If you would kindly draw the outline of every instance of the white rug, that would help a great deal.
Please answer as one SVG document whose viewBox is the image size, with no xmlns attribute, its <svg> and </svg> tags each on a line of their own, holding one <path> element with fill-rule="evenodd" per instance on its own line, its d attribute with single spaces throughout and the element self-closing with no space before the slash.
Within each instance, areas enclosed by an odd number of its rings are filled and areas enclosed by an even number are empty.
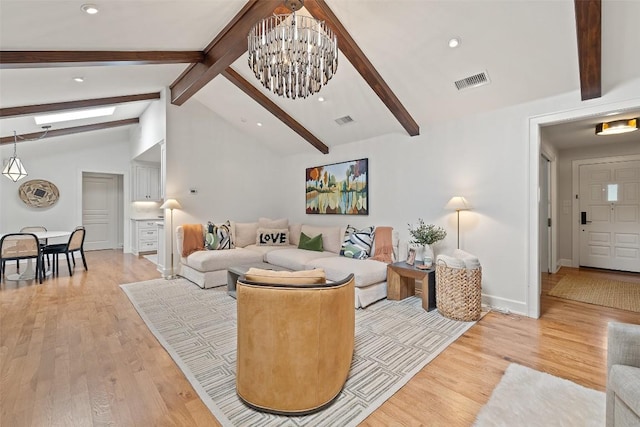
<svg viewBox="0 0 640 427">
<path fill-rule="evenodd" d="M 507 369 L 499 384 L 495 388 L 488 403 L 483 407 L 479 413 L 474 426 L 479 427 L 515 426 L 538 427 L 592 427 L 601 427 L 605 425 L 605 393 L 584 387 L 568 380 L 512 363 Z"/>
<path fill-rule="evenodd" d="M 442 317 L 437 311 L 426 312 L 421 306 L 421 299 L 414 297 L 399 301 L 384 300 L 356 312 L 355 352 L 349 377 L 343 390 L 332 406 L 314 414 L 298 417 L 285 417 L 262 413 L 249 408 L 238 399 L 235 388 L 236 350 L 236 300 L 228 296 L 225 287 L 204 290 L 184 279 L 168 280 L 158 279 L 121 286 L 147 325 L 178 365 L 203 401 L 223 426 L 356 426 L 405 384 L 428 363 L 473 325 L 475 322 L 459 322 Z"/>
</svg>

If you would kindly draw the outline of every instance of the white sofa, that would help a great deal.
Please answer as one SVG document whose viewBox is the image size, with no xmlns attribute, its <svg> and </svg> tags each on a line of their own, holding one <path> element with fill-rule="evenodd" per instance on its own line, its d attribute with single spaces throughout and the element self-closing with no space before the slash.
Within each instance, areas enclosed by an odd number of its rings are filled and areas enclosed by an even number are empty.
<svg viewBox="0 0 640 427">
<path fill-rule="evenodd" d="M 181 256 L 178 274 L 205 289 L 227 284 L 227 268 L 234 266 L 252 264 L 263 262 L 293 270 L 301 270 L 317 268 L 324 268 L 327 279 L 337 281 L 353 273 L 355 277 L 355 308 L 365 307 L 387 296 L 387 263 L 369 259 L 361 260 L 340 256 L 345 228 L 336 226 L 321 227 L 304 224 L 286 224 L 289 231 L 289 244 L 281 246 L 268 246 L 256 245 L 256 234 L 260 223 L 239 223 L 231 222 L 231 233 L 235 248 L 223 250 L 209 250 L 197 251 L 186 257 Z M 302 231 L 310 238 L 322 233 L 323 252 L 298 249 L 299 238 Z M 184 231 L 182 225 L 176 228 L 177 253 L 182 254 Z M 393 232 L 393 241 L 394 259 L 397 259 L 398 251 L 397 233 Z M 375 242 L 371 253 L 375 253 Z"/>
</svg>

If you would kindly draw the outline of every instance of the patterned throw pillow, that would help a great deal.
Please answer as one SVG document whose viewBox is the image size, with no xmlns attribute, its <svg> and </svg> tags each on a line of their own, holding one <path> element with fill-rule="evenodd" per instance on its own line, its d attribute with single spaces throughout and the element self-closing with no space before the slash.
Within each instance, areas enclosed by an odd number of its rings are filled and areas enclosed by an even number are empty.
<svg viewBox="0 0 640 427">
<path fill-rule="evenodd" d="M 342 246 L 340 253 L 341 256 L 358 259 L 367 259 L 370 255 L 374 237 L 374 228 L 373 226 L 358 230 L 352 226 L 348 225 L 346 229 Z"/>
<path fill-rule="evenodd" d="M 257 230 L 256 245 L 261 246 L 282 246 L 289 245 L 289 232 L 288 228 L 284 229 L 266 229 L 260 228 Z"/>
<path fill-rule="evenodd" d="M 205 248 L 209 250 L 221 250 L 234 248 L 231 238 L 231 225 L 229 221 L 224 222 L 226 223 L 216 225 L 209 221 L 207 224 L 207 231 L 205 235 Z"/>
</svg>

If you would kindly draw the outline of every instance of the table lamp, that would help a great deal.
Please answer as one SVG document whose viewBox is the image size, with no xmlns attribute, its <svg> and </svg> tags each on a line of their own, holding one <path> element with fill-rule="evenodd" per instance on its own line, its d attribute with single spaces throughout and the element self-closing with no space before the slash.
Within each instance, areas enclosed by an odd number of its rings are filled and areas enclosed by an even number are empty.
<svg viewBox="0 0 640 427">
<path fill-rule="evenodd" d="M 175 199 L 168 199 L 159 207 L 162 209 L 170 209 L 170 224 L 171 246 L 171 274 L 166 279 L 172 279 L 176 277 L 174 273 L 174 257 L 173 236 L 174 232 L 173 227 L 173 209 L 182 209 L 180 203 Z"/>
<path fill-rule="evenodd" d="M 453 196 L 445 206 L 445 209 L 454 210 L 457 212 L 457 248 L 460 249 L 459 236 L 460 235 L 459 228 L 459 214 L 461 210 L 469 210 L 473 208 L 469 203 L 464 197 L 460 196 Z"/>
</svg>

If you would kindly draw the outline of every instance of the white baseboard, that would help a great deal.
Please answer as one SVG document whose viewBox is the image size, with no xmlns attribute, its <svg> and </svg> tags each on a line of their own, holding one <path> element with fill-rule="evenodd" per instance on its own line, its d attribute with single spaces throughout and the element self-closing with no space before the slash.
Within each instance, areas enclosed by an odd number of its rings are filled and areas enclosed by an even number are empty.
<svg viewBox="0 0 640 427">
<path fill-rule="evenodd" d="M 511 300 L 509 299 L 483 294 L 482 297 L 482 301 L 483 309 L 486 308 L 495 311 L 508 314 L 516 314 L 529 317 L 526 315 L 527 311 L 527 307 L 525 302 Z"/>
<path fill-rule="evenodd" d="M 558 266 L 573 267 L 573 263 L 572 259 L 560 259 L 558 263 L 560 265 Z"/>
</svg>

